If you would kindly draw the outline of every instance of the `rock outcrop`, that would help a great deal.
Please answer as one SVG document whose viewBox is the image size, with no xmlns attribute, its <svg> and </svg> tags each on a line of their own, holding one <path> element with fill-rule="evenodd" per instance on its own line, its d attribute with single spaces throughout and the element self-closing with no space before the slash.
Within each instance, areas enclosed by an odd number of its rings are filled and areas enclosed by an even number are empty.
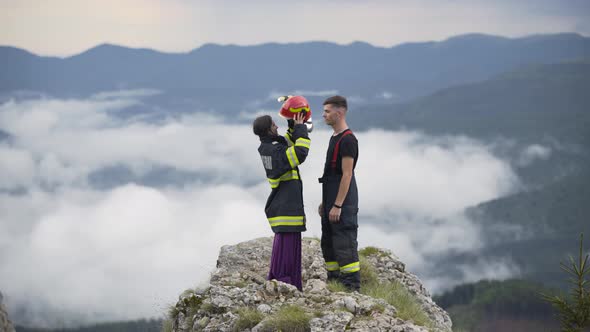
<svg viewBox="0 0 590 332">
<path fill-rule="evenodd" d="M 1 292 L 0 294 L 0 332 L 15 332 L 15 330 L 11 322 L 8 318 L 8 316 L 6 308 L 4 304 L 3 303 L 3 296 Z"/>
<path fill-rule="evenodd" d="M 272 237 L 267 237 L 221 248 L 216 270 L 212 274 L 209 287 L 201 290 L 188 290 L 181 294 L 178 302 L 170 308 L 168 326 L 173 331 L 334 331 L 427 331 L 444 332 L 451 331 L 452 323 L 447 313 L 433 302 L 428 292 L 417 277 L 405 270 L 405 265 L 389 251 L 373 248 L 362 251 L 361 268 L 363 282 L 361 293 L 338 291 L 338 284 L 326 284 L 326 272 L 318 239 L 304 239 L 302 244 L 303 292 L 298 291 L 294 286 L 274 280 L 266 281 L 272 247 Z M 398 287 L 393 296 L 369 296 L 369 281 L 378 289 L 382 286 L 387 290 Z M 414 310 L 408 309 L 413 304 Z"/>
</svg>

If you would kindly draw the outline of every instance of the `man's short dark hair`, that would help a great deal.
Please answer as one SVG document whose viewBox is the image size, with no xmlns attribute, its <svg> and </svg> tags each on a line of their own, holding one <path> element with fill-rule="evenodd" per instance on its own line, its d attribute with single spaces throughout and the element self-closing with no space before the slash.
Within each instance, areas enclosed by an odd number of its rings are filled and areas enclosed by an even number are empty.
<svg viewBox="0 0 590 332">
<path fill-rule="evenodd" d="M 253 130 L 254 134 L 260 136 L 260 137 L 268 135 L 270 130 L 272 126 L 272 120 L 271 116 L 267 115 L 263 115 L 256 118 L 253 122 Z"/>
<path fill-rule="evenodd" d="M 345 97 L 337 95 L 328 98 L 324 101 L 323 105 L 333 105 L 338 107 L 342 107 L 348 109 L 347 105 L 347 101 Z"/>
</svg>

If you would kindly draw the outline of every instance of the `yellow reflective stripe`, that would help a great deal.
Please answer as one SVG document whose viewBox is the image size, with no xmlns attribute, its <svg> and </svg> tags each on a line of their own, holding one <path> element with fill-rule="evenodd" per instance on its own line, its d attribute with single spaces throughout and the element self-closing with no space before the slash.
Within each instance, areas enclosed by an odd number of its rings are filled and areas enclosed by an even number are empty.
<svg viewBox="0 0 590 332">
<path fill-rule="evenodd" d="M 297 113 L 303 111 L 309 112 L 309 107 L 305 106 L 298 108 L 289 108 L 289 111 L 295 113 Z"/>
<path fill-rule="evenodd" d="M 296 167 L 300 164 L 295 151 L 294 147 L 291 147 L 286 150 L 286 154 L 290 164 L 291 168 L 295 168 Z"/>
<path fill-rule="evenodd" d="M 302 138 L 298 138 L 295 143 L 295 146 L 299 146 L 304 147 L 309 149 L 311 141 L 308 139 Z"/>
<path fill-rule="evenodd" d="M 271 227 L 280 226 L 297 226 L 304 225 L 304 216 L 280 216 L 276 217 L 268 218 Z"/>
<path fill-rule="evenodd" d="M 278 178 L 267 178 L 270 184 L 273 189 L 279 186 L 280 182 L 285 181 L 287 181 L 299 179 L 299 175 L 297 170 L 289 170 Z"/>
<path fill-rule="evenodd" d="M 273 189 L 277 187 L 278 187 L 280 180 L 281 179 L 277 179 L 267 178 L 267 180 L 268 180 L 270 184 Z"/>
<path fill-rule="evenodd" d="M 268 218 L 269 221 L 284 220 L 303 220 L 304 218 L 304 216 L 276 216 L 278 217 L 274 217 Z"/>
<path fill-rule="evenodd" d="M 291 136 L 291 133 L 287 132 L 285 136 L 284 136 L 288 142 L 289 146 L 290 146 L 294 145 L 294 141 L 293 143 Z"/>
<path fill-rule="evenodd" d="M 360 264 L 359 262 L 356 262 L 340 267 L 340 272 L 345 273 L 351 273 L 356 272 L 360 270 Z"/>
<path fill-rule="evenodd" d="M 298 171 L 296 170 L 290 170 L 282 175 L 279 179 L 281 181 L 286 181 L 290 180 L 299 179 Z"/>
<path fill-rule="evenodd" d="M 338 262 L 326 262 L 326 269 L 329 271 L 335 271 L 339 270 L 339 266 Z"/>
</svg>

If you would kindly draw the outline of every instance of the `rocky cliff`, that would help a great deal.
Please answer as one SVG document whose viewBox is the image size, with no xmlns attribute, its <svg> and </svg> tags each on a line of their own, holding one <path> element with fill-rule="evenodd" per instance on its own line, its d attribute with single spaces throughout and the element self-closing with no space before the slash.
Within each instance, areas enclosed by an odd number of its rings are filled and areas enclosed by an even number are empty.
<svg viewBox="0 0 590 332">
<path fill-rule="evenodd" d="M 1 292 L 0 293 L 0 332 L 14 332 L 15 330 L 11 322 L 8 318 L 8 316 L 6 308 L 4 304 L 3 303 L 3 296 Z"/>
<path fill-rule="evenodd" d="M 355 331 L 427 331 L 444 332 L 451 331 L 452 323 L 447 313 L 433 302 L 428 292 L 417 277 L 405 270 L 405 265 L 391 252 L 371 247 L 361 250 L 361 269 L 362 283 L 361 292 L 348 293 L 337 283 L 326 283 L 326 272 L 318 239 L 303 239 L 302 259 L 304 291 L 300 292 L 293 286 L 274 280 L 266 281 L 272 246 L 272 237 L 267 237 L 221 248 L 216 270 L 212 274 L 209 287 L 205 289 L 187 290 L 180 295 L 179 301 L 169 309 L 169 319 L 165 324 L 165 330 L 178 332 L 183 331 Z"/>
</svg>

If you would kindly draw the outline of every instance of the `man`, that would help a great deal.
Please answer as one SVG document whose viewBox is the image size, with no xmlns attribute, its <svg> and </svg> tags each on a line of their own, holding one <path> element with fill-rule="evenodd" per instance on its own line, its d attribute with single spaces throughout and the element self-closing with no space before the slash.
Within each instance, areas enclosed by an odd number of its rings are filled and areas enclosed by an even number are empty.
<svg viewBox="0 0 590 332">
<path fill-rule="evenodd" d="M 258 149 L 266 175 L 272 189 L 265 207 L 265 212 L 271 228 L 275 234 L 268 280 L 274 279 L 291 284 L 302 291 L 301 262 L 301 232 L 306 231 L 306 222 L 303 205 L 302 184 L 299 174 L 298 166 L 306 160 L 310 144 L 307 127 L 304 123 L 305 113 L 299 112 L 289 122 L 290 127 L 287 136 L 292 143 L 291 147 L 285 137 L 278 135 L 278 127 L 269 115 L 257 117 L 253 123 L 253 132 L 260 137 L 261 144 Z"/>
<path fill-rule="evenodd" d="M 347 100 L 341 96 L 333 96 L 323 101 L 324 109 L 323 116 L 325 123 L 333 127 L 333 134 L 330 141 L 327 153 L 323 176 L 319 180 L 322 185 L 322 202 L 319 207 L 318 212 L 322 220 L 322 232 L 321 245 L 328 272 L 328 280 L 339 280 L 349 289 L 353 291 L 360 291 L 360 266 L 359 262 L 357 236 L 358 194 L 354 171 L 358 158 L 358 141 L 346 124 Z"/>
</svg>

